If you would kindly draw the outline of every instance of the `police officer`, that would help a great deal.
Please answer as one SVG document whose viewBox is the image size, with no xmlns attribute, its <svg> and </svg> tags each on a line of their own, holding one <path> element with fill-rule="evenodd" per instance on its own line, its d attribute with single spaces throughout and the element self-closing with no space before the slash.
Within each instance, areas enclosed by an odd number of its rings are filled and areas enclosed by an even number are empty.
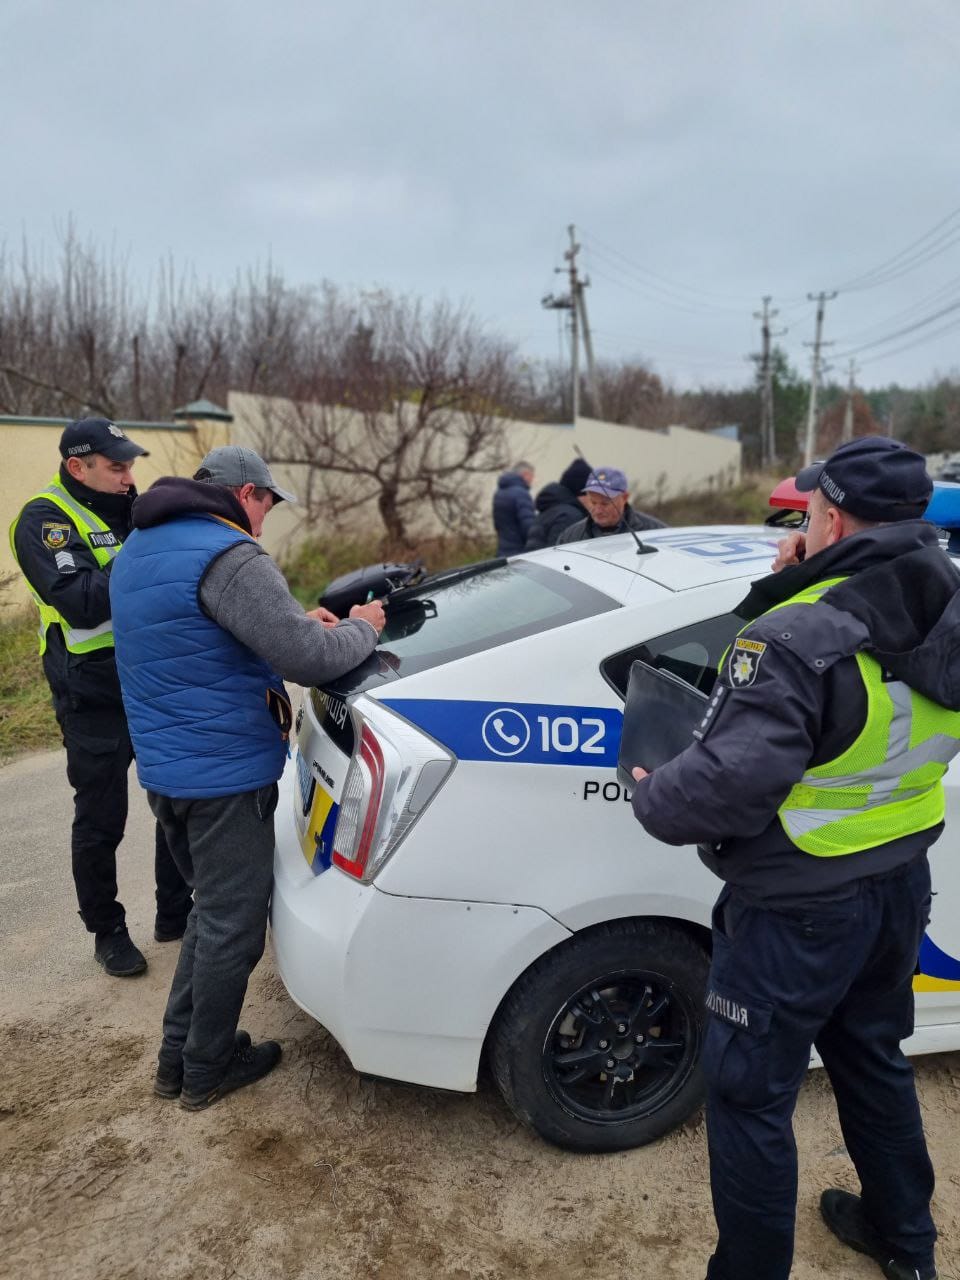
<svg viewBox="0 0 960 1280">
<path fill-rule="evenodd" d="M 737 612 L 747 623 L 726 654 L 712 700 L 690 748 L 650 774 L 637 767 L 633 811 L 652 836 L 672 844 L 698 843 L 704 863 L 726 882 L 715 907 L 703 1061 L 713 1201 L 719 1237 L 707 1274 L 711 1280 L 787 1280 L 792 1260 L 797 1180 L 792 1114 L 813 1046 L 817 1048 L 833 1084 L 844 1139 L 860 1180 L 861 1195 L 830 1189 L 821 1197 L 821 1214 L 842 1243 L 873 1258 L 891 1280 L 933 1280 L 935 1230 L 929 1210 L 934 1181 L 910 1067 L 899 1046 L 913 1028 L 912 980 L 932 898 L 926 849 L 941 835 L 944 806 L 941 777 L 960 744 L 960 580 L 923 516 L 932 488 L 922 456 L 888 438 L 868 437 L 847 443 L 797 476 L 797 488 L 810 494 L 807 529 L 781 543 L 773 574 L 756 582 Z"/>
<path fill-rule="evenodd" d="M 81 919 L 95 938 L 95 958 L 111 976 L 130 977 L 146 970 L 146 960 L 127 933 L 124 908 L 117 899 L 116 850 L 123 836 L 127 813 L 127 772 L 133 756 L 115 663 L 108 586 L 113 559 L 131 529 L 131 507 L 136 494 L 131 473 L 135 459 L 147 452 L 128 438 L 122 429 L 104 418 L 86 418 L 68 424 L 60 439 L 61 466 L 47 487 L 27 502 L 10 528 L 11 547 L 40 612 L 40 652 L 67 754 L 67 775 L 76 795 L 72 836 L 72 865 Z M 159 825 L 156 829 L 155 863 L 157 907 L 155 939 L 170 942 L 182 937 L 191 907 L 190 890 L 175 867 Z"/>
</svg>

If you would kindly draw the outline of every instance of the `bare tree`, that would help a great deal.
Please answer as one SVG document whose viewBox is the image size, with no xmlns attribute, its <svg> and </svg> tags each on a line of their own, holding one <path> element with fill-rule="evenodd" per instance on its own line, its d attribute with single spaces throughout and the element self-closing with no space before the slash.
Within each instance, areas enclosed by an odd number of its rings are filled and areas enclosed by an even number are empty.
<svg viewBox="0 0 960 1280">
<path fill-rule="evenodd" d="M 379 292 L 347 298 L 328 286 L 312 350 L 312 366 L 289 402 L 272 402 L 265 413 L 260 447 L 272 462 L 304 469 L 307 522 L 312 525 L 337 520 L 349 506 L 374 503 L 392 544 L 406 544 L 419 512 L 428 505 L 445 526 L 472 532 L 481 522 L 470 477 L 499 470 L 507 463 L 501 416 L 508 412 L 517 375 L 513 348 L 487 335 L 466 309 L 441 302 L 428 307 L 418 300 Z"/>
</svg>

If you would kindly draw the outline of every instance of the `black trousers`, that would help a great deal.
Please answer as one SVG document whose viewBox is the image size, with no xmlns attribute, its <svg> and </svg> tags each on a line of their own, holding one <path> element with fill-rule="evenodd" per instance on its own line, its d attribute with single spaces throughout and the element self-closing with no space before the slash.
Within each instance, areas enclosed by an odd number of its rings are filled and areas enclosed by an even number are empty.
<svg viewBox="0 0 960 1280">
<path fill-rule="evenodd" d="M 713 1202 L 720 1237 L 708 1269 L 708 1280 L 787 1280 L 792 1261 L 797 1187 L 797 1156 L 791 1118 L 814 1044 L 832 1082 L 845 1144 L 860 1178 L 864 1211 L 898 1260 L 922 1270 L 932 1265 L 936 1234 L 929 1208 L 934 1184 L 911 1067 L 899 1045 L 913 1031 L 913 975 L 930 907 L 930 872 L 925 854 L 894 874 L 860 881 L 851 897 L 793 913 L 762 909 L 745 903 L 734 890 L 724 889 L 714 913 L 714 949 L 707 999 L 710 1014 L 702 1059 L 708 1086 L 707 1123 Z"/>
<path fill-rule="evenodd" d="M 219 1085 L 231 1060 L 238 1022 L 249 979 L 264 950 L 273 875 L 274 816 L 279 791 L 275 784 L 251 792 L 203 799 L 174 799 L 147 791 L 148 803 L 165 830 L 175 861 L 195 890 L 195 905 L 187 925 L 164 1016 L 162 1045 L 158 1057 L 161 1066 L 176 1067 L 182 1062 L 184 1090 L 201 1094 Z"/>
<path fill-rule="evenodd" d="M 71 839 L 72 867 L 81 918 L 89 932 L 103 933 L 125 923 L 125 911 L 117 896 L 116 851 L 123 837 L 128 811 L 128 770 L 134 754 L 122 709 L 111 706 L 76 710 L 58 707 L 58 718 L 67 754 L 67 777 L 76 794 Z M 156 928 L 175 933 L 185 922 L 192 906 L 191 890 L 173 862 L 161 827 L 157 824 L 155 834 Z"/>
</svg>

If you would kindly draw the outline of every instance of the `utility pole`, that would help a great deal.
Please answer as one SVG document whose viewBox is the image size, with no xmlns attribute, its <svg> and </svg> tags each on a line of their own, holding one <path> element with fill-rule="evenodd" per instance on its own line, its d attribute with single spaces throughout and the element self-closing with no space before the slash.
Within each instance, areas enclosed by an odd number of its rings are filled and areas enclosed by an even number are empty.
<svg viewBox="0 0 960 1280">
<path fill-rule="evenodd" d="M 853 440 L 853 403 L 855 374 L 857 370 L 855 360 L 851 357 L 849 361 L 848 380 L 848 389 L 841 438 L 841 444 Z"/>
<path fill-rule="evenodd" d="M 813 347 L 811 383 L 803 454 L 805 467 L 812 462 L 815 449 L 816 405 L 821 367 L 821 347 L 832 345 L 832 342 L 824 342 L 822 336 L 825 302 L 838 296 L 836 290 L 829 294 L 822 290 L 818 295 L 808 294 L 808 300 L 817 302 L 815 341 L 803 345 Z"/>
<path fill-rule="evenodd" d="M 576 242 L 575 227 L 572 223 L 568 228 L 570 247 L 563 255 L 568 268 L 554 268 L 558 272 L 567 271 L 569 279 L 569 294 L 558 296 L 549 293 L 542 298 L 542 306 L 546 309 L 565 310 L 570 312 L 571 351 L 571 397 L 573 425 L 578 421 L 580 406 L 580 386 L 579 353 L 581 325 L 594 413 L 600 416 L 601 412 L 591 337 L 588 323 L 584 290 L 590 284 L 589 277 L 579 278 L 577 264 L 577 256 L 582 247 Z"/>
<path fill-rule="evenodd" d="M 763 311 L 754 313 L 754 317 L 762 321 L 762 350 L 759 359 L 760 366 L 759 371 L 761 386 L 761 419 L 760 442 L 761 464 L 766 467 L 776 467 L 777 459 L 774 419 L 773 383 L 773 367 L 771 347 L 771 337 L 781 335 L 786 330 L 778 330 L 774 336 L 771 331 L 770 320 L 780 313 L 775 309 L 770 309 L 771 296 L 767 295 L 762 298 Z"/>
</svg>

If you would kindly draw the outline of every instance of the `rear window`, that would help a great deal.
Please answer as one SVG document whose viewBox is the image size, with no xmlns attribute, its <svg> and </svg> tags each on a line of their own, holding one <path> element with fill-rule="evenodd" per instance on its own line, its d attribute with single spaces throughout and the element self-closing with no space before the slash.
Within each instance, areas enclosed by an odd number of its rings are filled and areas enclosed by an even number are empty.
<svg viewBox="0 0 960 1280">
<path fill-rule="evenodd" d="M 618 608 L 618 602 L 570 576 L 529 562 L 503 562 L 481 572 L 466 570 L 463 577 L 446 577 L 431 588 L 430 582 L 387 603 L 387 620 L 376 652 L 366 666 L 327 687 L 341 695 L 435 667 L 504 644 Z"/>
<path fill-rule="evenodd" d="M 404 676 L 617 608 L 617 602 L 568 575 L 527 562 L 509 562 L 482 573 L 441 583 L 432 591 L 428 582 L 417 592 L 388 605 L 387 622 L 381 635 L 380 654 Z"/>
</svg>

